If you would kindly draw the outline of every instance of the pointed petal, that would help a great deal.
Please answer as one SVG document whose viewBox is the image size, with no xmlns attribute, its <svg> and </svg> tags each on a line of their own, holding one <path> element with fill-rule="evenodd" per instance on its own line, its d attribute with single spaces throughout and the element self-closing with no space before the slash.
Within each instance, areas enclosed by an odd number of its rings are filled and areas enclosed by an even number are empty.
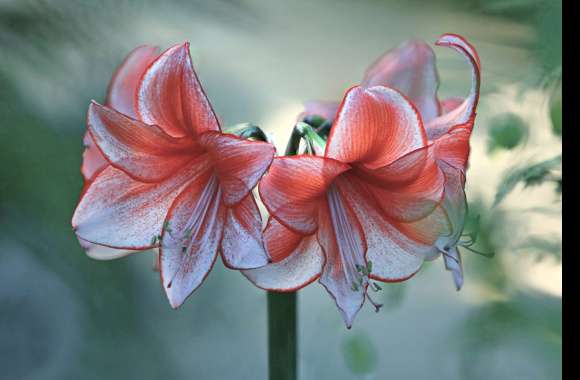
<svg viewBox="0 0 580 380">
<path fill-rule="evenodd" d="M 73 216 L 72 223 L 77 235 L 84 240 L 106 246 L 129 249 L 146 249 L 153 246 L 152 239 L 160 234 L 162 225 L 167 211 L 173 200 L 187 183 L 198 175 L 200 171 L 207 170 L 201 162 L 187 171 L 182 171 L 162 182 L 152 184 L 139 182 L 134 180 L 122 171 L 110 166 L 104 168 L 84 190 Z"/>
<path fill-rule="evenodd" d="M 85 182 L 85 183 L 89 181 L 100 171 L 106 166 L 108 165 L 108 162 L 96 145 L 88 130 L 84 134 L 83 141 L 84 149 L 82 158 L 81 173 Z"/>
<path fill-rule="evenodd" d="M 117 249 L 91 243 L 78 238 L 79 243 L 89 257 L 96 260 L 111 260 L 124 257 L 136 252 L 140 252 L 142 251 L 131 250 Z"/>
<path fill-rule="evenodd" d="M 189 48 L 189 42 L 173 47 L 164 52 L 151 64 L 142 77 L 137 94 L 137 108 L 138 114 L 145 123 L 158 125 L 171 135 L 179 137 L 186 135 L 196 135 L 206 131 L 220 131 L 219 123 L 213 110 L 193 69 Z"/>
<path fill-rule="evenodd" d="M 269 253 L 274 261 L 264 267 L 241 271 L 254 285 L 260 288 L 271 291 L 289 292 L 299 290 L 317 279 L 321 271 L 324 260 L 321 250 L 315 235 L 304 236 L 296 233 L 285 227 L 274 219 L 270 218 L 264 234 L 265 243 Z"/>
<path fill-rule="evenodd" d="M 196 154 L 200 154 L 201 150 L 191 138 L 183 138 L 179 139 L 171 137 L 155 126 L 151 126 L 130 118 L 116 111 L 93 102 L 90 106 L 87 117 L 87 122 L 90 133 L 102 153 L 113 166 L 125 172 L 131 177 L 144 182 L 153 182 L 160 181 L 170 176 L 179 169 L 192 161 Z"/>
<path fill-rule="evenodd" d="M 224 134 L 217 132 L 206 132 L 200 136 L 200 141 L 208 152 L 218 177 L 223 193 L 223 199 L 226 205 L 230 206 L 239 202 L 251 192 L 272 162 L 275 151 L 273 144 L 257 141 L 251 141 L 229 134 Z"/>
<path fill-rule="evenodd" d="M 159 55 L 159 48 L 154 46 L 143 45 L 131 51 L 115 72 L 108 87 L 107 94 L 106 105 L 120 112 L 133 118 L 136 118 L 135 102 L 138 83 L 145 70 Z"/>
<path fill-rule="evenodd" d="M 367 284 L 365 280 L 360 283 L 361 276 L 356 266 L 367 267 L 365 256 L 367 248 L 363 229 L 350 205 L 344 199 L 337 187 L 333 186 L 328 192 L 325 206 L 321 208 L 321 212 L 317 236 L 325 257 L 325 262 L 319 282 L 324 286 L 334 299 L 348 328 L 352 326 L 354 318 L 364 303 Z"/>
<path fill-rule="evenodd" d="M 453 247 L 443 256 L 446 269 L 451 272 L 457 290 L 460 290 L 464 282 L 462 261 L 461 256 L 457 248 Z"/>
<path fill-rule="evenodd" d="M 398 47 L 387 52 L 368 68 L 362 83 L 364 87 L 381 86 L 395 88 L 408 97 L 418 110 L 425 123 L 439 115 L 439 106 L 437 96 L 437 91 L 439 84 L 438 75 L 435 62 L 435 54 L 429 45 L 422 41 L 414 40 L 405 42 Z"/>
<path fill-rule="evenodd" d="M 467 98 L 458 106 L 454 109 L 432 120 L 426 124 L 426 129 L 430 140 L 434 140 L 447 132 L 452 128 L 460 126 L 471 131 L 474 121 L 479 98 L 480 86 L 480 75 L 481 67 L 478 55 L 474 47 L 463 38 L 457 35 L 451 34 L 445 34 L 439 38 L 435 45 L 450 47 L 463 55 L 471 66 L 472 70 L 472 83 L 470 92 Z"/>
<path fill-rule="evenodd" d="M 403 281 L 413 276 L 420 268 L 425 257 L 432 249 L 431 245 L 422 243 L 409 238 L 393 223 L 380 212 L 380 208 L 357 179 L 350 174 L 336 181 L 338 185 L 348 202 L 352 207 L 364 231 L 368 248 L 366 258 L 373 263 L 371 278 L 386 282 L 394 282 Z"/>
<path fill-rule="evenodd" d="M 266 265 L 269 261 L 269 257 L 264 247 L 262 239 L 262 222 L 261 215 L 253 195 L 250 193 L 240 202 L 236 205 L 227 209 L 223 240 L 221 246 L 222 257 L 226 266 L 232 269 L 246 269 L 257 268 Z"/>
<path fill-rule="evenodd" d="M 270 214 L 282 224 L 300 234 L 309 235 L 315 232 L 317 225 L 318 211 L 321 200 L 328 187 L 337 176 L 349 169 L 349 166 L 338 161 L 316 156 L 301 155 L 303 156 L 279 157 L 275 158 L 269 170 L 260 182 L 259 187 L 260 196 Z"/>
<path fill-rule="evenodd" d="M 313 101 L 309 101 L 304 104 L 304 111 L 298 116 L 298 121 L 302 121 L 305 117 L 310 116 L 316 115 L 328 120 L 333 121 L 338 111 L 339 106 L 339 102 Z"/>
<path fill-rule="evenodd" d="M 345 96 L 337 117 L 331 129 L 326 150 L 326 156 L 347 163 L 360 163 L 372 169 L 387 165 L 409 152 L 426 145 L 426 135 L 419 115 L 411 103 L 395 90 L 384 87 L 374 87 L 366 89 L 358 86 L 349 90 Z"/>
<path fill-rule="evenodd" d="M 162 283 L 170 304 L 174 308 L 179 307 L 192 292 L 199 287 L 211 269 L 217 256 L 224 223 L 225 209 L 221 204 L 221 192 L 217 178 L 210 172 L 190 184 L 174 201 L 169 210 L 162 235 L 160 252 L 161 274 Z"/>
</svg>

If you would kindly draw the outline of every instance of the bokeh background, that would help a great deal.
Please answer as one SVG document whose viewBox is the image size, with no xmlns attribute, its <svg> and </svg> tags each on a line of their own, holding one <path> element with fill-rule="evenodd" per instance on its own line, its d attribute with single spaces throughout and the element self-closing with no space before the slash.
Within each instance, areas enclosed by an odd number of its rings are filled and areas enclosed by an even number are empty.
<svg viewBox="0 0 580 380">
<path fill-rule="evenodd" d="M 365 307 L 352 330 L 346 330 L 332 301 L 317 283 L 299 292 L 300 379 L 556 379 L 562 376 L 561 197 L 561 2 L 556 0 L 318 1 L 263 1 L 255 0 L 175 1 L 1 0 L 0 13 L 0 379 L 266 379 L 266 296 L 238 273 L 217 265 L 203 286 L 177 312 L 170 309 L 160 286 L 152 251 L 109 262 L 93 261 L 83 254 L 70 227 L 70 219 L 82 185 L 80 166 L 85 115 L 90 98 L 102 102 L 111 73 L 131 49 L 146 42 L 166 47 L 189 39 L 197 72 L 224 125 L 248 121 L 261 125 L 282 149 L 303 102 L 311 99 L 338 100 L 347 88 L 359 82 L 366 67 L 384 51 L 412 37 L 432 42 L 443 32 L 461 33 L 477 47 L 483 66 L 482 97 L 472 143 L 472 155 L 467 184 L 470 213 L 468 230 L 479 232 L 478 250 L 497 253 L 492 260 L 465 252 L 466 285 L 457 293 L 441 260 L 426 264 L 421 272 L 407 283 L 386 285 L 378 297 L 386 305 L 378 315 Z M 460 56 L 448 49 L 436 48 L 443 96 L 465 95 L 469 88 L 469 68 Z"/>
</svg>

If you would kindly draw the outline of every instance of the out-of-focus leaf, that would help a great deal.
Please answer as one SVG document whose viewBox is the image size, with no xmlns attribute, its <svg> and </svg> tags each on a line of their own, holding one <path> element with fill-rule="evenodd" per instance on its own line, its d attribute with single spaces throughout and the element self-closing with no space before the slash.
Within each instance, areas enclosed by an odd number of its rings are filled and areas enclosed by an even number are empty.
<svg viewBox="0 0 580 380">
<path fill-rule="evenodd" d="M 562 99 L 561 95 L 555 98 L 551 104 L 550 109 L 550 116 L 552 127 L 552 132 L 556 135 L 562 137 Z"/>
<path fill-rule="evenodd" d="M 519 248 L 522 252 L 527 253 L 532 253 L 536 255 L 536 259 L 539 261 L 543 259 L 548 256 L 561 260 L 562 254 L 562 242 L 560 238 L 548 238 L 536 236 L 532 236 L 522 245 Z"/>
<path fill-rule="evenodd" d="M 377 364 L 377 355 L 375 347 L 369 337 L 364 334 L 360 333 L 356 335 L 346 337 L 343 343 L 343 354 L 346 365 L 354 374 L 362 375 L 371 373 L 375 371 Z"/>
<path fill-rule="evenodd" d="M 561 163 L 561 155 L 556 156 L 556 157 L 531 165 L 513 169 L 505 175 L 499 186 L 495 197 L 494 206 L 496 206 L 515 188 L 518 183 L 523 183 L 525 187 L 533 186 L 541 184 L 548 180 L 552 170 L 556 169 Z"/>
<path fill-rule="evenodd" d="M 520 144 L 528 134 L 528 128 L 524 120 L 519 116 L 513 113 L 505 113 L 495 116 L 490 122 L 488 151 L 491 152 L 497 149 L 504 149 L 511 150 Z"/>
</svg>

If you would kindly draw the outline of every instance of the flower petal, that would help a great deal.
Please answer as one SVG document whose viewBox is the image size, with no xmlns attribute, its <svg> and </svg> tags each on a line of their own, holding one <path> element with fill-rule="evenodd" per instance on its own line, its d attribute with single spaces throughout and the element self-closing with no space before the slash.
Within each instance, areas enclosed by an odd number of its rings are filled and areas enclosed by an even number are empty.
<svg viewBox="0 0 580 380">
<path fill-rule="evenodd" d="M 136 118 L 135 101 L 137 88 L 141 77 L 146 69 L 159 55 L 159 47 L 145 45 L 138 47 L 129 53 L 125 59 L 114 73 L 108 88 L 107 93 L 106 105 L 120 112 L 133 118 Z"/>
<path fill-rule="evenodd" d="M 225 213 L 225 209 L 221 204 L 221 192 L 217 178 L 210 172 L 190 184 L 174 201 L 167 215 L 161 239 L 160 258 L 160 269 L 162 283 L 170 304 L 174 308 L 178 308 L 194 290 L 199 287 L 211 269 L 216 258 L 222 236 Z"/>
<path fill-rule="evenodd" d="M 446 46 L 452 48 L 464 56 L 472 68 L 472 83 L 470 92 L 467 98 L 458 106 L 454 109 L 432 120 L 426 124 L 426 129 L 430 140 L 433 140 L 448 132 L 453 127 L 461 126 L 471 131 L 473 125 L 479 98 L 480 86 L 480 75 L 481 67 L 479 58 L 475 48 L 460 36 L 452 34 L 445 34 L 438 39 L 435 45 L 442 46 Z"/>
<path fill-rule="evenodd" d="M 436 208 L 440 203 L 444 194 L 445 177 L 434 159 L 434 149 L 430 147 L 424 147 L 407 154 L 389 165 L 375 170 L 361 170 L 358 166 L 352 171 L 361 181 L 367 183 L 369 195 L 373 197 L 386 215 L 391 218 L 399 221 L 410 222 L 424 218 Z"/>
<path fill-rule="evenodd" d="M 454 128 L 434 141 L 435 156 L 439 161 L 443 161 L 452 166 L 464 172 L 467 168 L 467 165 L 470 152 L 470 146 L 469 141 L 471 133 L 471 129 L 460 127 L 458 128 Z"/>
<path fill-rule="evenodd" d="M 273 144 L 263 142 L 246 140 L 234 135 L 215 132 L 206 132 L 200 136 L 200 141 L 208 152 L 219 180 L 223 193 L 223 199 L 226 205 L 230 206 L 239 202 L 251 192 L 272 162 L 275 151 Z"/>
<path fill-rule="evenodd" d="M 152 239 L 160 234 L 167 211 L 173 200 L 187 183 L 209 167 L 201 162 L 187 170 L 180 171 L 174 176 L 162 182 L 152 184 L 135 181 L 121 170 L 108 166 L 99 173 L 92 182 L 85 187 L 72 219 L 73 227 L 80 238 L 89 242 L 116 248 L 127 249 L 147 249 L 153 247 Z"/>
<path fill-rule="evenodd" d="M 226 216 L 223 239 L 221 245 L 222 258 L 226 266 L 233 269 L 246 269 L 257 268 L 265 265 L 269 262 L 269 258 L 264 246 L 262 239 L 262 222 L 261 215 L 253 195 L 250 193 L 240 202 L 236 205 L 227 209 Z"/>
<path fill-rule="evenodd" d="M 462 261 L 461 259 L 461 255 L 456 247 L 453 247 L 443 256 L 446 269 L 452 273 L 453 279 L 457 290 L 460 290 L 464 282 Z"/>
<path fill-rule="evenodd" d="M 322 198 L 328 187 L 336 177 L 351 167 L 338 161 L 322 157 L 307 155 L 287 157 L 276 157 L 269 169 L 260 182 L 259 187 L 260 197 L 271 215 L 287 227 L 300 234 L 309 235 L 315 232 L 317 225 L 318 211 Z"/>
<path fill-rule="evenodd" d="M 137 94 L 137 110 L 140 117 L 145 123 L 158 125 L 171 135 L 178 137 L 186 135 L 196 135 L 206 131 L 220 131 L 219 123 L 213 110 L 193 69 L 189 48 L 189 43 L 185 43 L 170 48 L 162 54 L 151 64 L 142 77 Z"/>
<path fill-rule="evenodd" d="M 136 252 L 143 252 L 139 250 L 130 250 L 118 249 L 91 243 L 78 238 L 79 243 L 89 257 L 96 260 L 111 260 L 124 257 Z"/>
<path fill-rule="evenodd" d="M 89 181 L 100 171 L 106 166 L 108 165 L 108 161 L 106 159 L 95 144 L 93 139 L 88 130 L 84 134 L 83 141 L 84 149 L 82 158 L 81 173 L 85 182 L 85 183 Z"/>
<path fill-rule="evenodd" d="M 440 162 L 441 167 L 446 176 L 445 196 L 441 206 L 448 216 L 450 224 L 450 234 L 442 234 L 435 244 L 439 251 L 447 252 L 457 244 L 464 230 L 465 220 L 467 216 L 467 202 L 464 189 L 465 183 L 465 177 L 462 171 L 444 162 Z"/>
<path fill-rule="evenodd" d="M 376 202 L 368 194 L 365 187 L 351 174 L 338 179 L 337 184 L 354 211 L 364 231 L 368 249 L 366 256 L 367 260 L 373 262 L 373 269 L 370 277 L 385 282 L 392 282 L 403 281 L 413 276 L 420 268 L 424 259 L 433 249 L 431 245 L 415 241 L 407 236 L 397 228 L 397 226 L 384 216 Z"/>
<path fill-rule="evenodd" d="M 289 292 L 299 290 L 314 281 L 319 277 L 324 261 L 323 255 L 315 235 L 304 236 L 296 233 L 285 227 L 274 219 L 270 218 L 264 234 L 264 238 L 267 249 L 274 262 L 260 268 L 241 271 L 254 285 L 260 288 L 271 291 Z"/>
<path fill-rule="evenodd" d="M 422 41 L 413 40 L 405 42 L 398 47 L 387 52 L 368 68 L 362 83 L 364 87 L 381 86 L 395 88 L 407 96 L 416 107 L 420 113 L 425 123 L 439 115 L 439 106 L 437 96 L 437 91 L 439 83 L 435 62 L 435 54 L 429 45 Z"/>
<path fill-rule="evenodd" d="M 420 117 L 414 107 L 396 90 L 379 86 L 366 89 L 358 86 L 349 90 L 345 96 L 337 117 L 331 129 L 326 150 L 326 156 L 347 163 L 359 163 L 373 169 L 387 165 L 409 152 L 426 145 L 426 137 Z"/>
<path fill-rule="evenodd" d="M 317 237 L 325 255 L 325 262 L 319 282 L 324 286 L 334 299 L 348 328 L 352 326 L 354 318 L 364 303 L 368 283 L 364 280 L 359 272 L 359 268 L 367 267 L 365 256 L 367 248 L 363 229 L 351 207 L 345 200 L 336 186 L 332 186 L 327 195 L 325 205 L 321 209 Z"/>
<path fill-rule="evenodd" d="M 156 126 L 151 126 L 130 118 L 116 111 L 93 102 L 90 106 L 87 117 L 87 122 L 90 133 L 100 150 L 112 165 L 122 170 L 135 179 L 145 182 L 153 182 L 160 181 L 170 176 L 180 168 L 192 161 L 196 154 L 201 154 L 201 149 L 192 138 L 174 138 L 166 134 Z"/>
</svg>

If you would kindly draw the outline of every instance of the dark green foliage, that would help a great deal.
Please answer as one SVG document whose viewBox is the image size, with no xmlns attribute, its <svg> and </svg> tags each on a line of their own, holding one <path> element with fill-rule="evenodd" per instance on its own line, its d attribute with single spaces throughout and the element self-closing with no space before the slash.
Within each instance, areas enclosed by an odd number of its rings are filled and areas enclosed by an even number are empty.
<svg viewBox="0 0 580 380">
<path fill-rule="evenodd" d="M 489 131 L 488 151 L 493 151 L 497 149 L 505 149 L 510 150 L 521 144 L 527 135 L 528 133 L 528 127 L 521 117 L 513 113 L 506 113 L 495 116 L 490 122 Z"/>
<path fill-rule="evenodd" d="M 552 181 L 557 183 L 557 190 L 562 177 L 557 176 L 557 170 L 561 164 L 561 155 L 556 156 L 556 157 L 537 163 L 513 169 L 506 174 L 498 187 L 494 203 L 494 206 L 498 205 L 507 195 L 513 191 L 517 184 L 522 183 L 527 187 L 539 185 L 547 181 Z"/>
</svg>

